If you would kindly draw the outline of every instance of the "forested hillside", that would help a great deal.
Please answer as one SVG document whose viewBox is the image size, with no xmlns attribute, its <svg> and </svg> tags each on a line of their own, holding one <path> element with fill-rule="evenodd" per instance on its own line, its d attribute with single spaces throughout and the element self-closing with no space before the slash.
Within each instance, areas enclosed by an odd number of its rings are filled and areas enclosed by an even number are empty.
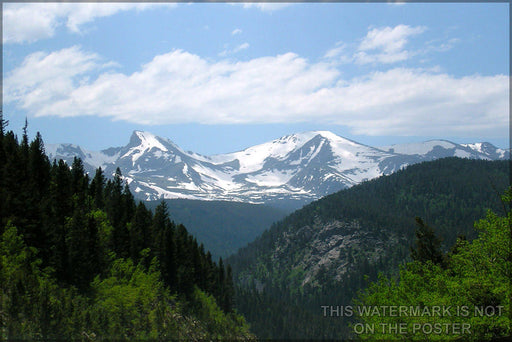
<svg viewBox="0 0 512 342">
<path fill-rule="evenodd" d="M 286 212 L 266 205 L 237 202 L 219 201 L 207 201 L 180 199 L 166 199 L 169 215 L 175 222 L 179 222 L 185 225 L 190 233 L 211 252 L 213 259 L 224 258 L 234 253 L 251 242 L 273 223 L 283 218 Z M 144 202 L 148 208 L 153 209 L 160 205 L 161 201 Z"/>
<path fill-rule="evenodd" d="M 474 222 L 485 216 L 489 208 L 502 215 L 505 210 L 499 197 L 509 184 L 509 162 L 447 158 L 410 166 L 394 174 L 369 181 L 318 200 L 295 212 L 273 226 L 259 238 L 227 261 L 233 266 L 237 287 L 237 305 L 260 338 L 338 338 L 351 336 L 350 317 L 323 317 L 322 305 L 352 305 L 355 294 L 377 278 L 379 271 L 389 275 L 398 274 L 398 265 L 410 260 L 411 248 L 415 242 L 417 224 L 414 217 L 420 217 L 441 238 L 440 249 L 447 252 L 461 234 L 470 242 L 478 233 L 474 228 Z M 267 322 L 279 322 L 278 327 Z"/>
<path fill-rule="evenodd" d="M 215 262 L 207 251 L 187 232 L 185 227 L 170 220 L 165 203 L 161 203 L 153 213 L 141 203 L 136 204 L 119 171 L 108 181 L 100 168 L 92 179 L 85 174 L 81 160 L 75 158 L 71 166 L 61 161 L 50 162 L 45 154 L 41 134 L 29 143 L 26 125 L 20 142 L 12 131 L 5 132 L 6 123 L 0 115 L 0 339 L 77 339 L 92 340 L 115 339 L 188 339 L 251 338 L 243 318 L 233 311 L 233 286 L 230 266 L 225 267 L 222 260 Z"/>
<path fill-rule="evenodd" d="M 511 302 L 512 294 L 511 282 L 512 276 L 512 212 L 509 207 L 512 202 L 512 187 L 503 196 L 503 204 L 507 214 L 499 215 L 490 211 L 484 219 L 478 221 L 475 226 L 479 232 L 479 237 L 471 242 L 461 238 L 447 253 L 439 249 L 436 237 L 428 233 L 428 227 L 424 226 L 418 232 L 417 244 L 412 253 L 413 261 L 400 268 L 399 276 L 390 278 L 380 275 L 378 282 L 371 284 L 368 289 L 360 294 L 357 303 L 360 308 L 381 308 L 388 307 L 403 308 L 403 313 L 398 315 L 369 313 L 359 315 L 359 322 L 354 325 L 354 329 L 362 340 L 388 340 L 400 338 L 411 340 L 423 341 L 427 338 L 431 340 L 509 341 L 512 336 L 511 324 L 512 320 Z"/>
</svg>

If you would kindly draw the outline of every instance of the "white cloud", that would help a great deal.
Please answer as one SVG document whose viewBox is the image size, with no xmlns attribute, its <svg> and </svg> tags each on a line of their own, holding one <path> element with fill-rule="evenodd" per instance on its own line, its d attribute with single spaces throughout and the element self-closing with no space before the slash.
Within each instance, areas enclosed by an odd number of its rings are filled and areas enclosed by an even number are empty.
<svg viewBox="0 0 512 342">
<path fill-rule="evenodd" d="M 355 55 L 355 61 L 360 64 L 375 63 L 383 63 L 387 64 L 405 60 L 411 57 L 411 52 L 404 49 L 409 37 L 423 33 L 427 29 L 421 26 L 415 27 L 411 27 L 407 25 L 398 25 L 393 28 L 389 27 L 370 29 L 366 36 L 361 42 Z"/>
<path fill-rule="evenodd" d="M 255 8 L 260 10 L 264 12 L 272 12 L 277 11 L 283 9 L 292 5 L 291 3 L 271 2 L 248 2 L 241 4 L 245 8 L 249 9 L 250 8 Z M 236 3 L 234 4 L 238 5 L 241 3 Z"/>
<path fill-rule="evenodd" d="M 4 101 L 15 103 L 37 116 L 62 116 L 95 115 L 142 124 L 203 123 L 211 124 L 319 122 L 349 126 L 355 134 L 384 135 L 415 135 L 458 136 L 483 135 L 508 136 L 508 109 L 509 77 L 504 75 L 456 77 L 431 70 L 397 68 L 352 79 L 342 79 L 341 74 L 333 64 L 320 62 L 312 63 L 294 53 L 258 58 L 247 61 L 225 61 L 213 62 L 182 50 L 177 50 L 157 56 L 132 74 L 101 70 L 108 66 L 96 55 L 74 47 L 49 54 L 38 52 L 27 57 L 20 66 L 8 75 L 4 82 Z M 92 71 L 101 73 L 96 78 L 86 79 Z"/>
<path fill-rule="evenodd" d="M 460 42 L 460 39 L 456 38 L 450 38 L 452 39 L 444 40 L 445 41 L 437 40 L 432 40 L 425 43 L 424 53 L 431 52 L 429 51 L 439 52 L 443 52 L 451 50 L 454 46 Z"/>
<path fill-rule="evenodd" d="M 354 57 L 350 54 L 348 45 L 342 42 L 338 42 L 335 47 L 329 50 L 325 53 L 324 58 L 332 62 L 333 61 L 337 64 L 341 63 L 342 64 L 351 63 L 354 61 Z"/>
<path fill-rule="evenodd" d="M 52 37 L 58 27 L 64 25 L 71 31 L 76 33 L 80 32 L 80 27 L 84 24 L 92 21 L 97 18 L 113 15 L 121 11 L 135 10 L 140 11 L 164 6 L 167 7 L 175 7 L 177 4 L 131 3 L 9 3 L 3 5 L 3 43 L 16 43 L 33 42 L 38 40 Z"/>
<path fill-rule="evenodd" d="M 231 54 L 234 54 L 247 49 L 250 47 L 250 44 L 246 42 L 237 46 L 231 50 L 227 49 L 224 50 L 218 54 L 221 57 L 225 57 Z M 227 46 L 226 44 L 225 48 Z"/>
<path fill-rule="evenodd" d="M 19 101 L 23 108 L 30 109 L 42 103 L 46 104 L 65 99 L 76 87 L 76 83 L 87 84 L 87 74 L 95 70 L 99 70 L 114 65 L 111 63 L 102 63 L 101 59 L 97 54 L 84 52 L 77 46 L 73 46 L 53 53 L 36 52 L 26 57 L 21 66 L 11 72 L 5 81 L 4 94 L 4 98 L 6 102 L 13 101 Z"/>
<path fill-rule="evenodd" d="M 234 52 L 238 52 L 249 48 L 250 46 L 250 44 L 246 42 L 244 43 L 243 43 L 236 47 L 233 51 Z"/>
<path fill-rule="evenodd" d="M 353 63 L 358 64 L 391 64 L 407 60 L 414 56 L 431 52 L 440 52 L 449 50 L 457 41 L 455 38 L 445 42 L 439 40 L 426 43 L 422 50 L 412 51 L 405 49 L 410 37 L 423 33 L 427 29 L 423 26 L 411 27 L 407 25 L 398 25 L 394 27 L 372 28 L 368 30 L 367 35 L 356 44 L 352 43 L 348 44 L 343 42 L 339 42 L 332 48 L 325 53 L 324 58 L 332 62 L 339 64 Z"/>
<path fill-rule="evenodd" d="M 234 29 L 231 33 L 233 35 L 241 34 L 242 32 L 242 30 L 238 28 Z"/>
</svg>

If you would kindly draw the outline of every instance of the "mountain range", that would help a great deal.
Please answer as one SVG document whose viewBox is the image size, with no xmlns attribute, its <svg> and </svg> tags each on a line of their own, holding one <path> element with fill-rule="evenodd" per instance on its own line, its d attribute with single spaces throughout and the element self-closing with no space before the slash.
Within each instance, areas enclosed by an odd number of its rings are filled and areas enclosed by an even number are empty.
<svg viewBox="0 0 512 342">
<path fill-rule="evenodd" d="M 82 159 L 86 171 L 92 172 L 100 166 L 108 177 L 119 167 L 135 196 L 144 200 L 179 198 L 202 200 L 219 200 L 269 204 L 292 203 L 297 207 L 326 195 L 380 176 L 389 174 L 415 163 L 453 156 L 475 159 L 498 160 L 510 158 L 510 150 L 500 149 L 489 143 L 459 144 L 444 140 L 431 140 L 425 142 L 386 146 L 377 148 L 365 145 L 336 135 L 328 131 L 313 131 L 293 134 L 237 152 L 207 156 L 184 150 L 170 140 L 148 132 L 134 131 L 127 146 L 110 148 L 100 151 L 89 151 L 74 144 L 47 144 L 46 152 L 50 159 L 62 159 L 70 164 L 75 156 Z"/>
</svg>

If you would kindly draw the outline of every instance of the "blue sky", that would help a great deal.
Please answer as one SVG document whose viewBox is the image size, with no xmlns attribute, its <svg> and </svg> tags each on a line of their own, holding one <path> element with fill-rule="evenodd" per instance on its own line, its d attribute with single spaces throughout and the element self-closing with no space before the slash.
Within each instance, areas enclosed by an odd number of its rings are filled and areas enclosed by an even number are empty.
<svg viewBox="0 0 512 342">
<path fill-rule="evenodd" d="M 46 143 L 71 142 L 93 150 L 126 145 L 132 130 L 146 130 L 170 139 L 185 149 L 208 155 L 235 151 L 291 133 L 310 130 L 329 130 L 339 135 L 373 146 L 441 138 L 459 142 L 488 141 L 500 147 L 509 147 L 509 3 L 429 3 L 425 4 L 349 3 L 282 3 L 210 4 L 190 3 L 145 4 L 127 3 L 43 3 L 39 4 L 3 3 L 3 109 L 12 129 L 19 133 L 27 116 L 31 135 L 40 130 Z"/>
</svg>

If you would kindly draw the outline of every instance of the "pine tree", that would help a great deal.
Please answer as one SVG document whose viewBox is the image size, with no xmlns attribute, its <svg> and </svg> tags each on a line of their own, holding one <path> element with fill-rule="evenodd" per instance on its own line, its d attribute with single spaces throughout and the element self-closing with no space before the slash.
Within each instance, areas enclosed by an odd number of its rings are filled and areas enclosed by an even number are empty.
<svg viewBox="0 0 512 342">
<path fill-rule="evenodd" d="M 429 261 L 439 265 L 444 265 L 444 255 L 441 249 L 441 240 L 435 235 L 434 231 L 431 227 L 424 223 L 422 219 L 418 217 L 415 218 L 417 224 L 419 227 L 416 231 L 416 245 L 417 245 L 416 249 L 411 248 L 411 258 L 422 263 Z"/>
<path fill-rule="evenodd" d="M 134 198 L 131 192 L 127 183 L 126 182 L 121 196 L 121 200 L 123 208 L 122 211 L 123 215 L 121 221 L 122 219 L 123 224 L 125 225 L 132 220 L 135 213 L 136 207 Z"/>
<path fill-rule="evenodd" d="M 152 217 L 151 212 L 146 209 L 145 205 L 141 202 L 139 202 L 134 213 L 132 221 L 129 226 L 130 246 L 130 256 L 136 263 L 140 257 L 140 252 L 144 249 L 152 247 L 151 235 L 151 231 Z"/>
<path fill-rule="evenodd" d="M 20 189 L 26 189 L 27 192 L 24 197 L 24 218 L 26 219 L 25 232 L 28 245 L 38 248 L 44 261 L 48 260 L 49 251 L 48 240 L 46 236 L 46 232 L 47 228 L 44 220 L 46 205 L 48 198 L 48 189 L 50 185 L 50 163 L 44 151 L 44 144 L 39 131 L 34 139 L 29 145 L 27 172 L 27 177 L 20 186 Z"/>
<path fill-rule="evenodd" d="M 177 228 L 176 237 L 177 265 L 176 274 L 178 290 L 179 293 L 184 293 L 187 297 L 191 296 L 193 290 L 195 271 L 193 264 L 193 250 L 192 246 L 193 242 L 193 238 L 188 233 L 185 227 L 181 224 Z"/>
<path fill-rule="evenodd" d="M 45 234 L 48 241 L 48 249 L 47 264 L 55 269 L 56 276 L 60 281 L 69 282 L 70 271 L 69 266 L 68 247 L 66 243 L 66 237 L 67 233 L 65 224 L 68 217 L 72 215 L 71 173 L 64 160 L 59 160 L 58 164 L 54 160 L 50 174 L 51 178 L 48 199 L 43 210 L 45 214 Z"/>
<path fill-rule="evenodd" d="M 71 174 L 72 176 L 71 181 L 71 185 L 72 189 L 71 190 L 73 194 L 77 194 L 82 201 L 84 200 L 87 193 L 89 183 L 88 178 L 85 172 L 83 163 L 81 159 L 77 157 L 74 157 L 73 162 L 71 168 Z"/>
<path fill-rule="evenodd" d="M 38 131 L 35 138 L 30 144 L 29 149 L 29 161 L 28 170 L 31 186 L 35 197 L 40 198 L 47 192 L 50 181 L 50 171 L 51 165 L 45 153 L 44 145 L 41 134 Z"/>
<path fill-rule="evenodd" d="M 123 202 L 123 197 L 122 193 L 123 189 L 123 184 L 121 171 L 117 167 L 113 180 L 108 180 L 105 191 L 106 193 L 105 206 L 105 210 L 110 221 L 111 221 L 113 229 L 113 250 L 118 257 L 128 257 L 130 249 L 128 228 L 127 227 L 127 222 L 124 221 L 125 216 Z"/>
<path fill-rule="evenodd" d="M 106 180 L 103 172 L 100 166 L 96 171 L 93 179 L 91 182 L 89 189 L 89 193 L 93 199 L 94 206 L 98 209 L 104 209 L 104 192 Z"/>
<path fill-rule="evenodd" d="M 217 270 L 216 285 L 215 294 L 214 292 L 215 298 L 216 298 L 218 303 L 222 303 L 224 302 L 225 290 L 225 273 L 224 264 L 222 259 L 220 256 Z"/>
<path fill-rule="evenodd" d="M 234 300 L 235 292 L 233 281 L 232 269 L 230 265 L 228 264 L 226 272 L 226 276 L 224 280 L 224 290 L 223 305 L 222 307 L 225 312 L 230 312 L 233 310 L 234 306 Z"/>
<path fill-rule="evenodd" d="M 177 276 L 177 266 L 178 262 L 177 258 L 180 252 L 174 226 L 169 219 L 167 206 L 164 200 L 156 208 L 151 229 L 153 234 L 153 249 L 157 258 L 160 262 L 160 270 L 165 284 L 175 291 L 179 288 Z"/>
<path fill-rule="evenodd" d="M 100 259 L 99 252 L 98 229 L 96 222 L 93 217 L 84 213 L 82 209 L 77 207 L 72 217 L 66 225 L 67 229 L 66 243 L 68 251 L 70 276 L 72 284 L 83 289 L 87 288 L 96 274 L 100 272 Z"/>
</svg>

